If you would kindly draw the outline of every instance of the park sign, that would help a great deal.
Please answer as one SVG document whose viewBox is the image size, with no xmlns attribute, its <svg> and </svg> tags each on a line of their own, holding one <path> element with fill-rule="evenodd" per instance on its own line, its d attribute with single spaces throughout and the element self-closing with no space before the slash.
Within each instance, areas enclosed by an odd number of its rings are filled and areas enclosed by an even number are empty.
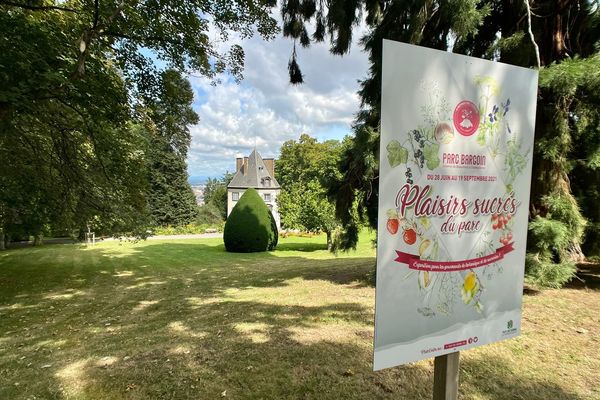
<svg viewBox="0 0 600 400">
<path fill-rule="evenodd" d="M 537 87 L 537 71 L 386 40 L 383 44 L 383 59 L 377 264 L 374 370 L 450 353 L 517 336 L 520 332 L 521 310 Z"/>
</svg>

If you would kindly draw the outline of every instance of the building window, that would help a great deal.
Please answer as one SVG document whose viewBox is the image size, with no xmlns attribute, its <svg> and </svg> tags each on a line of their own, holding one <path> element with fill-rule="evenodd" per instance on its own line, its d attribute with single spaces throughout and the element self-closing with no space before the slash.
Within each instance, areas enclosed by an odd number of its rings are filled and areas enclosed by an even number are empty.
<svg viewBox="0 0 600 400">
<path fill-rule="evenodd" d="M 269 193 L 265 193 L 264 196 L 264 201 L 267 202 L 271 202 L 271 194 Z"/>
<path fill-rule="evenodd" d="M 238 201 L 239 199 L 239 192 L 232 192 L 232 201 Z"/>
</svg>

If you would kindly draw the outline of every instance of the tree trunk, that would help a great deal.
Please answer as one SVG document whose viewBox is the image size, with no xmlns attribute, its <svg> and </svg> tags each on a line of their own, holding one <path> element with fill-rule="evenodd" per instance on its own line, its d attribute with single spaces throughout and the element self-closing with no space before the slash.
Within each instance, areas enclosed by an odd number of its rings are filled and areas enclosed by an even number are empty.
<svg viewBox="0 0 600 400">
<path fill-rule="evenodd" d="M 573 138 L 568 122 L 572 99 L 561 98 L 551 103 L 551 93 L 543 89 L 538 100 L 536 122 L 536 133 L 535 138 L 537 147 L 533 162 L 530 208 L 530 219 L 536 216 L 547 217 L 559 221 L 570 227 L 572 236 L 568 247 L 564 249 L 565 259 L 560 261 L 580 262 L 585 258 L 581 246 L 585 218 L 581 215 L 579 204 L 573 194 L 568 173 L 569 169 L 569 160 Z M 547 198 L 560 198 L 566 204 L 570 204 L 572 210 L 568 218 L 558 216 L 553 213 Z"/>
<path fill-rule="evenodd" d="M 332 246 L 332 235 L 331 231 L 326 231 L 327 241 L 327 249 L 330 250 L 331 250 Z"/>
<path fill-rule="evenodd" d="M 43 234 L 41 233 L 39 233 L 34 236 L 34 241 L 33 245 L 36 246 L 42 245 L 43 243 Z"/>
<path fill-rule="evenodd" d="M 5 245 L 5 235 L 3 229 L 0 229 L 0 250 L 4 250 L 6 248 Z"/>
<path fill-rule="evenodd" d="M 576 263 L 585 261 L 585 256 L 582 249 L 580 244 L 578 243 L 571 243 L 568 250 L 568 256 L 569 260 Z"/>
</svg>

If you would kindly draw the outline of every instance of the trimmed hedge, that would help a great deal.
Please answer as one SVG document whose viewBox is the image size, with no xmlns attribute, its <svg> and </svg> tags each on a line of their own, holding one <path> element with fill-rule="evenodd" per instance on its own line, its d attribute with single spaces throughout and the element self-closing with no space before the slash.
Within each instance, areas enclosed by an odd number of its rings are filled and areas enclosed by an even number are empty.
<svg viewBox="0 0 600 400">
<path fill-rule="evenodd" d="M 249 188 L 244 193 L 235 206 L 227 219 L 225 224 L 223 237 L 226 251 L 246 253 L 253 252 L 261 252 L 275 249 L 278 239 L 278 232 L 275 220 L 272 214 L 255 189 Z"/>
</svg>

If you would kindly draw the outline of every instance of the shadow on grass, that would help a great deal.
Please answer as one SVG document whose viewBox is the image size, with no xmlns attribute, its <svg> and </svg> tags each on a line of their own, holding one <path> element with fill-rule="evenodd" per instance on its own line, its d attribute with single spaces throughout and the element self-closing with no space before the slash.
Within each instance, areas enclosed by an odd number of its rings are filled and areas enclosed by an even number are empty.
<svg viewBox="0 0 600 400">
<path fill-rule="evenodd" d="M 584 400 L 584 398 L 574 393 L 568 392 L 550 380 L 558 378 L 548 374 L 548 381 L 536 380 L 518 373 L 512 368 L 510 360 L 506 359 L 486 357 L 477 357 L 471 358 L 461 357 L 461 376 L 460 381 L 463 391 L 468 386 L 469 394 L 468 398 L 480 398 L 508 400 L 512 399 L 535 400 Z"/>
<path fill-rule="evenodd" d="M 100 248 L 87 249 L 68 245 L 25 249 L 16 249 L 0 254 L 5 257 L 0 259 L 0 301 L 19 295 L 26 296 L 37 291 L 53 292 L 65 287 L 76 288 L 93 282 L 111 280 L 115 275 L 121 280 L 155 280 L 166 279 L 180 285 L 186 285 L 186 280 L 176 280 L 177 276 L 187 273 L 195 280 L 203 280 L 206 295 L 232 288 L 286 285 L 286 281 L 296 278 L 311 280 L 324 280 L 339 284 L 355 283 L 358 288 L 367 285 L 367 276 L 375 262 L 372 257 L 315 259 L 290 255 L 289 252 L 318 251 L 320 244 L 281 244 L 282 249 L 271 253 L 227 253 L 222 244 L 212 245 L 197 243 L 148 243 L 139 246 L 130 244 L 123 252 L 120 248 Z M 287 255 L 280 257 L 275 255 L 281 250 Z M 295 247 L 301 247 L 308 250 L 299 250 Z M 329 257 L 324 249 L 325 257 Z"/>
<path fill-rule="evenodd" d="M 577 265 L 577 270 L 576 277 L 569 282 L 565 287 L 573 289 L 585 289 L 600 290 L 600 263 L 581 263 Z"/>
<path fill-rule="evenodd" d="M 282 243 L 277 246 L 276 251 L 289 251 L 310 252 L 327 250 L 327 243 Z"/>
<path fill-rule="evenodd" d="M 208 399 L 219 398 L 268 399 L 427 399 L 431 398 L 432 368 L 427 362 L 372 373 L 372 350 L 373 298 L 371 289 L 351 290 L 361 286 L 360 280 L 373 266 L 374 258 L 311 259 L 297 256 L 279 257 L 272 254 L 227 254 L 217 245 L 169 243 L 145 245 L 118 252 L 100 248 L 72 254 L 81 258 L 75 261 L 62 252 L 34 252 L 31 260 L 21 258 L 18 264 L 0 259 L 0 315 L 0 398 L 107 399 Z M 494 399 L 581 399 L 550 383 L 528 380 L 516 374 L 508 363 L 499 359 L 466 358 L 463 362 L 463 390 Z"/>
</svg>

